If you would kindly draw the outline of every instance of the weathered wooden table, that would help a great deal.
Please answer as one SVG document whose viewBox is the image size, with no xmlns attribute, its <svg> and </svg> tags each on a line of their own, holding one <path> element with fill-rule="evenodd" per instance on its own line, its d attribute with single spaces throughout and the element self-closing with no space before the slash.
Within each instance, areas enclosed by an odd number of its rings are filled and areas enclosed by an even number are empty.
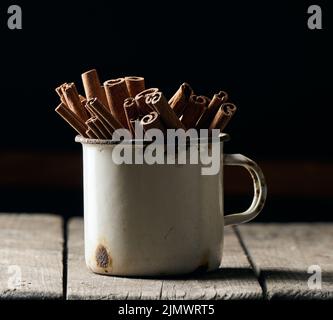
<svg viewBox="0 0 333 320">
<path fill-rule="evenodd" d="M 53 215 L 0 214 L 0 299 L 19 299 L 23 298 L 52 299 L 333 299 L 333 224 L 326 223 L 298 224 L 249 224 L 234 228 L 226 228 L 224 255 L 220 270 L 202 276 L 168 279 L 147 279 L 112 277 L 96 275 L 87 270 L 85 266 L 83 252 L 83 218 L 72 218 L 66 226 L 61 217 Z"/>
</svg>

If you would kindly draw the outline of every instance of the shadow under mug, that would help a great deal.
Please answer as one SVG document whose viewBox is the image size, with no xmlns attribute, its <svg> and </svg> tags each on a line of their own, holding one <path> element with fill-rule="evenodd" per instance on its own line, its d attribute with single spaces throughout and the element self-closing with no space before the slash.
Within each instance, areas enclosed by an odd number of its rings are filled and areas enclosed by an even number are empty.
<svg viewBox="0 0 333 320">
<path fill-rule="evenodd" d="M 223 144 L 230 136 L 222 133 L 217 141 L 196 141 L 208 147 L 213 143 L 220 144 L 221 154 L 220 158 L 221 164 L 218 174 L 212 175 L 201 175 L 202 164 L 115 164 L 112 155 L 116 143 L 110 140 L 98 140 L 76 137 L 76 141 L 82 143 L 83 148 L 85 260 L 89 269 L 98 274 L 125 276 L 164 276 L 191 273 L 197 271 L 211 271 L 220 267 L 223 249 L 224 227 L 246 222 L 255 218 L 264 206 L 267 191 L 263 173 L 256 163 L 241 154 L 223 154 Z M 254 194 L 252 205 L 244 212 L 224 216 L 223 191 L 223 169 L 224 165 L 245 167 L 253 178 Z M 144 148 L 144 143 L 135 146 L 129 143 L 127 148 Z"/>
</svg>

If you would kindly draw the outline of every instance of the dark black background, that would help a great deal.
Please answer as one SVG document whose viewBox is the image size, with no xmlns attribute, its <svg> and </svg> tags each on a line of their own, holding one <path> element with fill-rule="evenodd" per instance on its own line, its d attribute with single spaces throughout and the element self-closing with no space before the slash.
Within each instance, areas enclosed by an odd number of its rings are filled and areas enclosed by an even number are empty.
<svg viewBox="0 0 333 320">
<path fill-rule="evenodd" d="M 0 149 L 2 153 L 17 150 L 29 152 L 55 150 L 80 152 L 80 146 L 74 142 L 75 132 L 53 112 L 59 101 L 53 89 L 63 82 L 75 81 L 81 90 L 80 73 L 94 67 L 98 69 L 102 80 L 128 75 L 144 75 L 148 86 L 160 87 L 169 97 L 183 81 L 189 82 L 198 94 L 211 95 L 221 89 L 228 91 L 232 100 L 238 105 L 238 111 L 227 131 L 233 137 L 226 147 L 227 152 L 240 152 L 259 160 L 332 161 L 331 133 L 332 123 L 331 113 L 332 105 L 332 36 L 331 19 L 333 11 L 327 2 L 317 1 L 309 3 L 302 1 L 158 1 L 57 1 L 1 1 L 0 10 L 0 84 L 1 102 Z M 42 201 L 40 206 L 32 203 L 32 198 L 22 195 L 20 205 L 13 204 L 15 192 L 7 193 L 1 209 L 22 209 L 51 210 L 58 207 Z M 323 11 L 323 30 L 309 30 L 307 26 L 307 9 L 310 4 L 320 4 Z M 23 30 L 9 30 L 7 26 L 7 9 L 10 4 L 20 4 L 23 12 Z M 81 202 L 80 191 L 70 197 L 73 209 Z M 276 205 L 270 208 L 278 211 L 280 201 L 276 200 Z"/>
</svg>

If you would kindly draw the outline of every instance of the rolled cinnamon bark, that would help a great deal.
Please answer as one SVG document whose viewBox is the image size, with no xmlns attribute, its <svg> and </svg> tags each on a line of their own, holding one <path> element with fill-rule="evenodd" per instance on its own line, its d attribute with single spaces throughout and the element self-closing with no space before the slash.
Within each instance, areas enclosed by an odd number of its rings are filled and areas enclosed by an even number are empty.
<svg viewBox="0 0 333 320">
<path fill-rule="evenodd" d="M 158 93 L 153 94 L 152 98 L 151 103 L 154 108 L 159 114 L 161 118 L 167 129 L 177 129 L 181 128 L 185 130 L 186 129 L 173 110 L 168 103 L 168 102 L 164 96 L 161 92 L 156 92 Z"/>
<path fill-rule="evenodd" d="M 135 138 L 135 128 L 136 126 L 140 126 L 142 127 L 141 123 L 139 119 L 137 119 L 129 121 L 131 122 L 131 129 L 132 127 L 134 131 L 133 138 Z"/>
<path fill-rule="evenodd" d="M 87 127 L 85 123 L 81 121 L 74 112 L 73 112 L 66 106 L 62 103 L 60 103 L 55 110 L 64 120 L 70 124 L 73 129 L 77 131 L 80 135 L 84 137 L 88 137 L 86 133 Z"/>
<path fill-rule="evenodd" d="M 111 139 L 112 137 L 112 133 L 110 133 L 103 123 L 100 118 L 96 117 L 97 118 L 92 121 L 94 122 L 96 126 L 106 139 Z"/>
<path fill-rule="evenodd" d="M 111 139 L 112 137 L 112 133 L 114 132 L 113 128 L 108 125 L 108 123 L 102 118 L 97 116 L 93 118 L 93 122 L 98 129 L 103 135 L 106 139 Z"/>
<path fill-rule="evenodd" d="M 56 92 L 60 98 L 61 102 L 67 106 L 67 103 L 63 93 L 63 89 L 67 84 L 68 83 L 64 83 L 62 84 L 55 89 Z"/>
<path fill-rule="evenodd" d="M 86 107 L 87 100 L 84 96 L 80 95 L 79 96 L 81 103 L 81 104 L 86 111 L 85 105 Z"/>
<path fill-rule="evenodd" d="M 206 100 L 206 106 L 205 104 L 206 108 L 209 106 L 209 105 L 211 101 L 212 100 L 208 97 L 207 96 L 203 96 Z"/>
<path fill-rule="evenodd" d="M 124 108 L 126 116 L 128 126 L 133 136 L 135 135 L 134 129 L 132 126 L 131 121 L 133 121 L 139 118 L 139 114 L 135 100 L 133 97 L 128 97 L 130 98 L 125 99 L 124 104 Z"/>
<path fill-rule="evenodd" d="M 169 103 L 171 107 L 177 115 L 179 117 L 182 115 L 187 105 L 188 105 L 190 96 L 193 94 L 193 90 L 188 83 L 183 83 L 174 95 L 169 101 Z"/>
<path fill-rule="evenodd" d="M 135 98 L 134 97 L 141 92 L 145 90 L 145 82 L 143 77 L 131 76 L 125 78 L 126 85 L 130 96 L 131 97 Z"/>
<path fill-rule="evenodd" d="M 228 94 L 224 91 L 220 91 L 220 92 L 214 95 L 207 108 L 198 121 L 196 125 L 197 130 L 198 129 L 209 128 L 209 127 L 213 120 L 218 110 L 222 103 L 225 103 L 228 99 Z"/>
<path fill-rule="evenodd" d="M 108 125 L 114 130 L 118 129 L 123 128 L 122 124 L 115 118 L 97 98 L 93 98 L 88 101 L 88 106 L 100 119 L 103 118 Z"/>
<path fill-rule="evenodd" d="M 134 98 L 130 97 L 126 99 L 125 98 L 124 105 L 125 112 L 129 120 L 133 120 L 138 118 L 139 114 L 138 112 L 137 105 Z"/>
<path fill-rule="evenodd" d="M 86 110 L 86 112 L 88 116 L 89 117 L 93 116 L 92 115 L 89 110 L 89 109 L 86 108 L 87 102 L 87 100 L 85 99 L 83 100 L 81 100 L 81 104 L 84 110 Z"/>
<path fill-rule="evenodd" d="M 108 138 L 112 138 L 112 135 L 114 131 L 113 127 L 111 127 L 109 123 L 102 117 L 98 115 L 97 118 L 99 123 L 100 122 L 102 124 L 106 131 L 107 132 L 105 132 Z"/>
<path fill-rule="evenodd" d="M 74 83 L 69 83 L 71 84 L 67 84 L 62 87 L 63 95 L 64 98 L 68 107 L 69 108 L 84 122 L 88 120 L 89 117 L 85 109 L 85 108 L 82 107 L 82 103 Z"/>
<path fill-rule="evenodd" d="M 105 102 L 101 101 L 106 108 L 110 110 L 110 106 L 109 106 L 107 98 L 105 89 L 104 85 L 100 85 L 102 86 L 100 87 L 102 92 L 102 96 L 103 96 L 104 101 Z"/>
<path fill-rule="evenodd" d="M 113 127 L 97 112 L 96 113 L 92 107 L 91 107 L 89 103 L 86 103 L 85 107 L 88 111 L 90 114 L 92 118 L 97 118 L 98 120 L 103 126 L 107 132 L 107 136 L 111 138 L 114 131 Z M 105 111 L 105 112 L 110 113 L 110 111 L 105 109 L 107 108 L 104 105 Z"/>
<path fill-rule="evenodd" d="M 108 102 L 112 115 L 117 118 L 117 120 L 121 123 L 124 128 L 129 128 L 127 122 L 125 111 L 123 106 L 125 99 L 129 97 L 129 95 L 126 84 L 124 78 L 119 78 L 117 79 L 112 79 L 104 82 L 104 86 Z"/>
<path fill-rule="evenodd" d="M 163 124 L 160 119 L 160 115 L 155 111 L 154 111 L 146 115 L 142 118 L 140 122 L 144 129 L 146 131 L 153 128 L 160 129 L 161 131 L 165 131 L 165 128 Z"/>
<path fill-rule="evenodd" d="M 105 106 L 109 106 L 107 101 L 105 92 L 103 89 L 97 72 L 95 68 L 86 72 L 81 75 L 85 93 L 87 101 L 88 100 L 94 98 L 98 98 Z"/>
<path fill-rule="evenodd" d="M 149 94 L 145 96 L 145 104 L 149 106 L 153 111 L 155 110 L 153 104 L 152 106 L 152 101 L 153 95 L 151 94 Z"/>
<path fill-rule="evenodd" d="M 92 108 L 91 109 L 89 102 L 88 104 L 88 100 L 85 104 L 85 107 L 87 111 L 90 115 L 90 117 L 94 117 L 99 115 L 97 114 L 96 114 Z"/>
<path fill-rule="evenodd" d="M 55 90 L 59 97 L 62 98 L 62 87 L 64 84 L 59 85 L 61 86 L 56 87 L 56 89 Z"/>
<path fill-rule="evenodd" d="M 233 116 L 237 109 L 235 105 L 232 103 L 228 102 L 222 104 L 216 114 L 212 122 L 209 127 L 209 129 L 220 129 L 220 131 L 223 131 Z"/>
<path fill-rule="evenodd" d="M 150 88 L 141 92 L 135 96 L 135 99 L 139 112 L 140 115 L 143 116 L 150 113 L 150 112 L 154 111 L 154 108 L 146 103 L 146 97 L 155 93 L 159 91 L 159 89 L 157 88 Z"/>
<path fill-rule="evenodd" d="M 98 126 L 95 121 L 98 118 L 90 118 L 90 119 L 86 121 L 86 124 L 91 131 L 95 134 L 98 139 L 105 139 L 107 138 L 102 132 Z"/>
<path fill-rule="evenodd" d="M 195 127 L 198 120 L 206 109 L 207 99 L 206 97 L 202 96 L 191 95 L 189 101 L 189 102 L 184 111 L 181 121 L 187 130 L 188 129 L 193 128 Z"/>
<path fill-rule="evenodd" d="M 86 132 L 86 136 L 90 138 L 91 139 L 98 139 L 98 138 L 91 129 L 92 128 L 88 128 L 88 130 Z"/>
</svg>

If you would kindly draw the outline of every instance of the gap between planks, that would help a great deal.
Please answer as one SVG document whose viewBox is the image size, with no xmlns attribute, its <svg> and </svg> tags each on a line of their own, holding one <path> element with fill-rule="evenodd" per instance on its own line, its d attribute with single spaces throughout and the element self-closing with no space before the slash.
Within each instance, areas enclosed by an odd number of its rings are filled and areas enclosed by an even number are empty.
<svg viewBox="0 0 333 320">
<path fill-rule="evenodd" d="M 332 249 L 333 237 L 333 223 L 327 223 L 253 223 L 255 224 L 242 225 L 238 227 L 238 233 L 241 241 L 257 274 L 264 290 L 265 299 L 286 299 L 290 300 L 299 299 L 315 299 L 320 300 L 333 299 L 333 253 Z"/>
</svg>

